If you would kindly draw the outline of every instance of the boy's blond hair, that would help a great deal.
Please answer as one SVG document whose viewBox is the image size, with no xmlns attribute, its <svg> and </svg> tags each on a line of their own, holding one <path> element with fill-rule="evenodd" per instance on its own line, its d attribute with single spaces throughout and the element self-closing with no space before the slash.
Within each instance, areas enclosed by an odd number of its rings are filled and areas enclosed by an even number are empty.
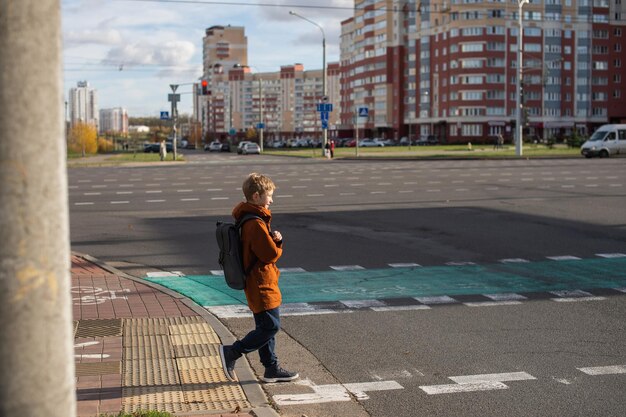
<svg viewBox="0 0 626 417">
<path fill-rule="evenodd" d="M 272 180 L 268 177 L 264 175 L 256 173 L 251 173 L 246 179 L 243 183 L 242 188 L 244 195 L 248 201 L 251 201 L 254 193 L 258 192 L 260 196 L 261 196 L 268 192 L 275 190 L 275 185 Z"/>
</svg>

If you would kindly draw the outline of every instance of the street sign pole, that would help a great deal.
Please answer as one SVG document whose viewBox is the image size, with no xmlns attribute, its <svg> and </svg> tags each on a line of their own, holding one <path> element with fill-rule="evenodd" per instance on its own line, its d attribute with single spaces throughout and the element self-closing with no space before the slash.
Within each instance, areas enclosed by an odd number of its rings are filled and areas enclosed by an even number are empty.
<svg viewBox="0 0 626 417">
<path fill-rule="evenodd" d="M 172 112 L 173 130 L 174 135 L 173 140 L 173 160 L 176 161 L 177 157 L 177 133 L 176 129 L 177 115 L 177 103 L 180 99 L 180 95 L 175 94 L 178 87 L 178 84 L 171 84 L 170 86 L 172 90 L 172 94 L 170 94 L 170 100 L 172 104 L 171 109 Z"/>
</svg>

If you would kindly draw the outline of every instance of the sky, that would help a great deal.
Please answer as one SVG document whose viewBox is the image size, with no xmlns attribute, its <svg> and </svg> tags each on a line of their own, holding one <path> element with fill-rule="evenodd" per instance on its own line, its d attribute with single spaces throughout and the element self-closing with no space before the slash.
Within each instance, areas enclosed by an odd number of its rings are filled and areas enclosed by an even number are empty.
<svg viewBox="0 0 626 417">
<path fill-rule="evenodd" d="M 321 69 L 322 65 L 322 34 L 318 27 L 288 13 L 292 10 L 317 23 L 324 28 L 327 46 L 327 62 L 339 62 L 340 23 L 353 15 L 354 2 L 350 0 L 241 0 L 237 1 L 189 0 L 62 0 L 64 91 L 67 97 L 70 88 L 75 87 L 78 81 L 86 81 L 98 91 L 98 105 L 100 109 L 118 107 L 126 108 L 130 117 L 159 116 L 160 111 L 170 111 L 167 95 L 171 93 L 170 84 L 181 84 L 176 92 L 181 94 L 178 114 L 192 114 L 192 86 L 183 84 L 197 82 L 202 75 L 202 42 L 206 28 L 217 25 L 243 26 L 248 40 L 248 65 L 261 72 L 279 71 L 280 66 L 303 63 L 305 70 Z"/>
</svg>

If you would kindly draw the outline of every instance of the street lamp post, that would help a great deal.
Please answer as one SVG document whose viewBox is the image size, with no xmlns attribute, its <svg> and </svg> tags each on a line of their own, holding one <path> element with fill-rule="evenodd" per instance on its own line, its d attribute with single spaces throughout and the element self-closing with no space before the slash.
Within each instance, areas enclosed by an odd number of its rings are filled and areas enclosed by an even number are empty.
<svg viewBox="0 0 626 417">
<path fill-rule="evenodd" d="M 523 5 L 528 3 L 530 0 L 518 0 L 518 33 L 517 44 L 518 54 L 517 59 L 518 73 L 516 81 L 517 96 L 516 107 L 516 156 L 523 156 L 523 136 L 522 119 L 521 82 L 523 74 L 522 55 L 522 50 L 523 24 L 522 11 Z"/>
<path fill-rule="evenodd" d="M 326 57 L 326 40 L 325 33 L 322 27 L 317 23 L 293 11 L 289 11 L 289 14 L 300 18 L 318 27 L 322 34 L 323 58 L 322 73 L 323 71 L 323 98 L 325 99 L 327 96 L 327 80 Z M 322 127 L 323 136 L 322 149 L 322 153 L 324 154 L 326 148 L 327 140 L 327 128 Z"/>
</svg>

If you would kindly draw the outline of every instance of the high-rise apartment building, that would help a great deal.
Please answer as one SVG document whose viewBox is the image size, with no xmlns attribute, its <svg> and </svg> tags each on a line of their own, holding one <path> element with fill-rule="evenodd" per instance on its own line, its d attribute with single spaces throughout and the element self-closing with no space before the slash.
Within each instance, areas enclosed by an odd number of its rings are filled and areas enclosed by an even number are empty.
<svg viewBox="0 0 626 417">
<path fill-rule="evenodd" d="M 207 35 L 204 39 L 204 75 L 210 95 L 198 95 L 200 84 L 195 90 L 195 109 L 197 120 L 202 121 L 203 133 L 211 138 L 225 138 L 233 132 L 239 137 L 243 137 L 249 129 L 256 128 L 260 122 L 264 124 L 264 137 L 266 141 L 299 137 L 314 139 L 321 137 L 321 122 L 317 104 L 321 102 L 323 95 L 323 74 L 321 69 L 317 70 L 305 71 L 302 64 L 287 65 L 274 72 L 251 72 L 255 68 L 247 66 L 247 40 L 242 27 L 214 26 L 206 30 Z M 335 109 L 329 116 L 329 137 L 336 137 L 339 118 L 340 72 L 338 63 L 329 63 L 327 67 L 327 94 Z"/>
<path fill-rule="evenodd" d="M 511 139 L 515 128 L 518 73 L 517 50 L 519 0 L 404 0 L 355 0 L 355 16 L 342 23 L 342 129 L 352 129 L 356 107 L 367 106 L 371 111 L 365 126 L 368 133 L 375 136 L 435 135 L 445 142 L 462 142 L 487 139 L 499 133 Z M 620 0 L 534 0 L 522 7 L 523 26 L 521 79 L 523 103 L 523 122 L 527 136 L 541 139 L 568 134 L 575 130 L 586 133 L 603 123 L 626 121 L 626 105 L 622 63 L 626 61 L 626 7 Z"/>
<path fill-rule="evenodd" d="M 99 112 L 99 119 L 100 123 L 99 128 L 99 133 L 103 134 L 110 133 L 121 134 L 125 135 L 128 134 L 128 115 L 126 109 L 119 107 L 118 108 L 102 109 Z"/>
<path fill-rule="evenodd" d="M 75 123 L 80 122 L 91 124 L 98 128 L 99 124 L 98 116 L 98 109 L 97 90 L 90 87 L 88 81 L 79 81 L 76 87 L 70 89 L 68 98 L 70 126 L 73 126 Z"/>
</svg>

